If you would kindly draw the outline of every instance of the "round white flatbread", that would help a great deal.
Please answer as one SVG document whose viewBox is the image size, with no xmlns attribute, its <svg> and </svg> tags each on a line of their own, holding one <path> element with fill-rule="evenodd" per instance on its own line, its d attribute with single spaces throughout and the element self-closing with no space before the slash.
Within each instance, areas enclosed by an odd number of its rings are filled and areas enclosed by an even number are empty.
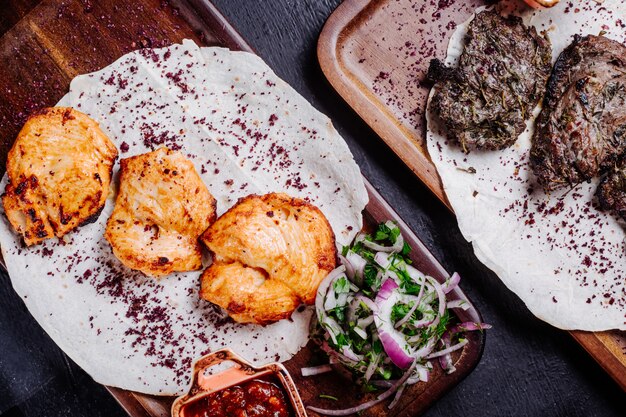
<svg viewBox="0 0 626 417">
<path fill-rule="evenodd" d="M 583 184 L 570 191 L 559 191 L 547 196 L 536 182 L 528 160 L 537 108 L 525 131 L 513 147 L 500 151 L 472 151 L 466 155 L 455 142 L 448 140 L 436 117 L 427 109 L 428 132 L 427 136 L 428 150 L 442 180 L 446 194 L 456 214 L 461 232 L 473 245 L 476 256 L 487 266 L 514 292 L 520 297 L 537 317 L 559 328 L 589 330 L 626 329 L 626 234 L 624 228 L 609 214 L 597 210 L 592 201 L 597 183 Z M 554 60 L 573 39 L 573 34 L 598 34 L 605 31 L 605 36 L 626 43 L 626 4 L 619 0 L 606 0 L 602 4 L 592 1 L 563 1 L 551 9 L 534 10 L 523 6 L 521 2 L 503 1 L 496 6 L 505 14 L 512 12 L 521 16 L 526 24 L 535 26 L 539 32 L 546 30 L 552 42 Z M 447 64 L 455 64 L 463 49 L 463 41 L 469 21 L 457 29 L 449 43 Z"/>
<path fill-rule="evenodd" d="M 282 192 L 308 200 L 319 207 L 329 220 L 339 244 L 347 245 L 362 226 L 361 213 L 368 200 L 360 172 L 347 146 L 328 120 L 282 80 L 256 55 L 217 48 L 200 48 L 190 40 L 167 48 L 139 50 L 126 55 L 101 71 L 76 77 L 59 105 L 73 107 L 93 117 L 118 147 L 122 159 L 164 146 L 180 150 L 191 160 L 218 203 L 218 215 L 230 208 L 239 198 L 254 193 Z M 113 255 L 102 234 L 116 197 L 114 189 L 97 221 L 63 237 L 26 249 L 2 214 L 0 224 L 0 245 L 14 287 L 32 314 L 54 341 L 99 383 L 150 394 L 175 395 L 183 393 L 189 384 L 191 362 L 208 351 L 229 347 L 255 364 L 288 360 L 308 341 L 309 309 L 293 313 L 292 318 L 268 326 L 240 325 L 224 319 L 221 311 L 198 297 L 200 272 L 176 273 L 157 281 L 125 268 Z M 116 181 L 119 163 L 114 170 Z"/>
</svg>

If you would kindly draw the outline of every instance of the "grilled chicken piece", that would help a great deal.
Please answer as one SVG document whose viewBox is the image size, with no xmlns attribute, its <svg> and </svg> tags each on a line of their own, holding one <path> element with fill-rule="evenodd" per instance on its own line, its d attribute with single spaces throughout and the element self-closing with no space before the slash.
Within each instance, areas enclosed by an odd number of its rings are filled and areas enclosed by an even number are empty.
<svg viewBox="0 0 626 417">
<path fill-rule="evenodd" d="M 235 322 L 265 324 L 289 317 L 301 303 L 314 304 L 318 284 L 335 268 L 336 251 L 333 231 L 322 212 L 316 207 L 302 200 L 278 192 L 261 196 L 251 195 L 239 200 L 237 204 L 220 217 L 202 236 L 202 241 L 214 254 L 213 264 L 202 273 L 200 296 L 226 309 Z"/>
<path fill-rule="evenodd" d="M 113 212 L 107 223 L 105 237 L 111 245 L 115 255 L 123 264 L 132 269 L 138 270 L 149 276 L 159 277 L 175 271 L 188 271 L 201 269 L 202 263 L 199 237 L 216 218 L 216 201 L 202 181 L 191 162 L 179 152 L 162 147 L 155 151 L 121 160 L 120 165 L 120 187 Z"/>
<path fill-rule="evenodd" d="M 542 111 L 538 118 L 530 156 L 531 167 L 537 176 L 539 183 L 548 191 L 567 186 L 572 186 L 588 180 L 613 167 L 616 160 L 626 152 L 626 46 L 602 36 L 576 37 L 573 43 L 563 51 L 556 62 L 548 83 Z"/>
<path fill-rule="evenodd" d="M 527 28 L 519 17 L 514 16 L 504 17 L 495 10 L 479 12 L 469 25 L 463 52 L 460 57 L 458 68 L 447 68 L 440 60 L 432 59 L 427 78 L 435 83 L 434 92 L 430 105 L 434 112 L 446 126 L 448 137 L 458 142 L 466 153 L 472 148 L 492 150 L 502 149 L 511 146 L 525 129 L 527 120 L 543 94 L 551 66 L 551 46 L 545 36 L 537 34 L 535 27 Z"/>
<path fill-rule="evenodd" d="M 559 3 L 560 0 L 526 0 L 524 1 L 532 7 L 539 8 L 550 8 L 554 6 Z"/>
<path fill-rule="evenodd" d="M 26 245 L 37 244 L 48 238 L 61 237 L 81 225 L 95 221 L 103 208 L 109 191 L 112 167 L 117 156 L 117 151 L 114 145 L 99 127 L 97 123 L 86 115 L 72 108 L 55 107 L 44 109 L 31 116 L 22 129 L 8 155 L 7 165 L 8 182 L 2 200 L 7 217 L 16 231 L 23 236 Z"/>
<path fill-rule="evenodd" d="M 606 175 L 601 181 L 596 191 L 596 195 L 602 209 L 613 213 L 626 221 L 626 162 L 615 168 Z"/>
</svg>

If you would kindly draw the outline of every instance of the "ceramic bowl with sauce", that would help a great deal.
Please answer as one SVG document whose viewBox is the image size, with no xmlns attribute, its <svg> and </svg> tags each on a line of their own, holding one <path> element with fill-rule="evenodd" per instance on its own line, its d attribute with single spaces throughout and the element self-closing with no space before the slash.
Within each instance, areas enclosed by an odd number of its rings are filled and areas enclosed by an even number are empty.
<svg viewBox="0 0 626 417">
<path fill-rule="evenodd" d="M 194 363 L 192 384 L 188 393 L 178 398 L 172 405 L 172 417 L 227 417 L 249 416 L 268 417 L 307 417 L 306 411 L 296 387 L 287 370 L 281 363 L 272 363 L 259 368 L 254 367 L 228 349 L 223 349 L 202 357 Z"/>
</svg>

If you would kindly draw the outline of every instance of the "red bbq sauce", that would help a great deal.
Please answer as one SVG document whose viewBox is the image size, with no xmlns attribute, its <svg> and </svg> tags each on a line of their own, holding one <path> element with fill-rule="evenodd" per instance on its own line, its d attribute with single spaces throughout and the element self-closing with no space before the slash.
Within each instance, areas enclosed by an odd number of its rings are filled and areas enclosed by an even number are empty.
<svg viewBox="0 0 626 417">
<path fill-rule="evenodd" d="M 293 417 L 288 399 L 279 381 L 273 376 L 262 377 L 218 391 L 182 407 L 181 413 L 182 417 Z"/>
</svg>

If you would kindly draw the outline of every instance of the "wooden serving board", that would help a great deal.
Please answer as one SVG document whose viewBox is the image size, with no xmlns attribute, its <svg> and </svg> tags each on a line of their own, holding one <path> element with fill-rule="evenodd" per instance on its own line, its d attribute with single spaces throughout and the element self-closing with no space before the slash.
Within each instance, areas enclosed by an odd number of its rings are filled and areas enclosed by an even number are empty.
<svg viewBox="0 0 626 417">
<path fill-rule="evenodd" d="M 385 0 L 345 0 L 327 20 L 318 42 L 318 56 L 322 70 L 332 85 L 346 101 L 448 208 L 452 211 L 435 168 L 430 160 L 425 143 L 426 127 L 424 115 L 430 86 L 424 81 L 431 58 L 444 59 L 447 53 L 448 39 L 458 24 L 468 19 L 477 7 L 491 3 L 486 0 L 444 1 Z M 572 335 L 618 383 L 626 391 L 626 332 L 614 331 L 596 333 L 573 331 Z"/>
<path fill-rule="evenodd" d="M 76 75 L 97 70 L 109 64 L 124 54 L 137 48 L 165 46 L 188 38 L 207 46 L 224 46 L 237 50 L 252 51 L 246 43 L 207 0 L 181 0 L 166 2 L 159 0 L 144 0 L 141 4 L 124 0 L 103 0 L 98 2 L 86 0 L 25 0 L 32 8 L 0 37 L 0 171 L 4 171 L 7 153 L 14 139 L 29 113 L 41 107 L 54 105 L 67 91 L 71 80 Z M 457 372 L 446 376 L 437 365 L 428 383 L 417 384 L 408 389 L 392 413 L 383 404 L 362 414 L 368 416 L 401 415 L 417 415 L 471 372 L 481 358 L 485 339 L 484 333 L 474 332 L 467 335 L 470 343 L 454 357 Z M 300 367 L 322 363 L 326 358 L 311 344 L 285 364 L 295 381 L 306 404 L 335 408 L 349 406 L 362 400 L 357 388 L 336 372 L 305 379 L 300 375 Z M 398 221 L 404 235 L 413 248 L 413 259 L 416 267 L 442 281 L 449 275 L 407 226 L 366 180 L 370 201 L 365 211 L 366 224 L 370 227 L 378 222 L 393 219 Z M 173 397 L 155 397 L 109 387 L 111 393 L 132 417 L 168 417 Z M 470 302 L 470 309 L 458 313 L 460 321 L 480 321 L 479 314 Z M 329 394 L 341 399 L 341 403 L 319 398 L 319 394 Z M 455 298 L 467 299 L 460 289 L 452 293 Z"/>
</svg>

